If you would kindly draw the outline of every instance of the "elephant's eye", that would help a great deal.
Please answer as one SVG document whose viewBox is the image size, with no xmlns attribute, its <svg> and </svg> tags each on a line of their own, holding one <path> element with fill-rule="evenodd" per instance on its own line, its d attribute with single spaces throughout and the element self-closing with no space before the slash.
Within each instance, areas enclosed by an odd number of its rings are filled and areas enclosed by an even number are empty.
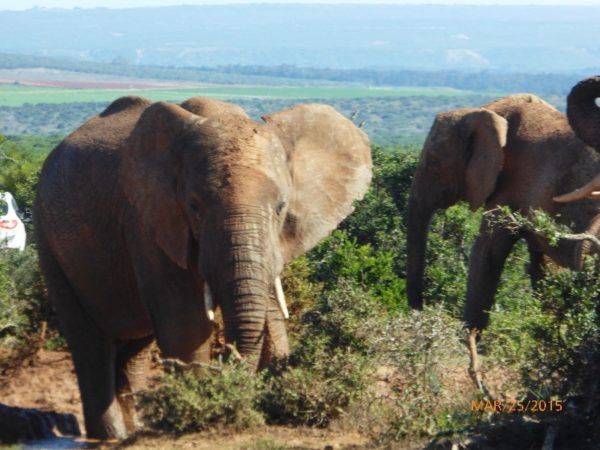
<svg viewBox="0 0 600 450">
<path fill-rule="evenodd" d="M 276 214 L 279 215 L 280 215 L 284 208 L 286 203 L 285 202 L 284 200 L 281 200 L 277 205 L 275 209 Z"/>
<path fill-rule="evenodd" d="M 196 213 L 199 212 L 199 207 L 197 203 L 195 202 L 190 202 L 189 204 L 189 208 L 194 212 Z"/>
</svg>

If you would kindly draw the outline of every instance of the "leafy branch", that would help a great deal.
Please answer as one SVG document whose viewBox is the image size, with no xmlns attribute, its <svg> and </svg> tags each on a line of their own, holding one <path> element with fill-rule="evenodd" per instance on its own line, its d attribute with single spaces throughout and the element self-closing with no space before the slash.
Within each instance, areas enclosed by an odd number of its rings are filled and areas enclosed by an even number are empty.
<svg viewBox="0 0 600 450">
<path fill-rule="evenodd" d="M 538 209 L 530 209 L 530 214 L 526 216 L 519 212 L 513 211 L 507 206 L 497 206 L 497 207 L 485 212 L 484 217 L 492 224 L 496 224 L 513 233 L 517 233 L 526 230 L 544 236 L 552 246 L 557 246 L 559 240 L 582 241 L 589 241 L 594 245 L 600 249 L 600 240 L 597 236 L 587 233 L 573 233 L 568 226 L 557 223 L 553 217 L 545 211 Z"/>
</svg>

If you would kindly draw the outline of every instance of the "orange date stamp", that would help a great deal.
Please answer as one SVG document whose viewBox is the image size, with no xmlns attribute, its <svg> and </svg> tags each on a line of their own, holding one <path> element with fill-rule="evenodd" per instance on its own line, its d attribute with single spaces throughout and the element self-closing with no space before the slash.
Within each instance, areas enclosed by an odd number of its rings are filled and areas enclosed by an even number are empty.
<svg viewBox="0 0 600 450">
<path fill-rule="evenodd" d="M 528 400 L 524 401 L 516 400 L 471 400 L 471 411 L 485 412 L 490 413 L 538 413 L 563 412 L 565 404 L 563 400 Z"/>
</svg>

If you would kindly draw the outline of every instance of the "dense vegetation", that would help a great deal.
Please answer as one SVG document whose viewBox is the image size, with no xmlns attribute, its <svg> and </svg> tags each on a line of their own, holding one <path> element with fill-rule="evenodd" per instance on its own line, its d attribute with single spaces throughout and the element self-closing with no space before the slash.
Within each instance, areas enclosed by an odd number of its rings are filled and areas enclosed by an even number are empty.
<svg viewBox="0 0 600 450">
<path fill-rule="evenodd" d="M 460 107 L 477 107 L 495 98 L 489 95 L 481 95 L 447 96 L 420 96 L 376 98 L 328 99 L 258 98 L 247 98 L 227 99 L 246 109 L 249 115 L 259 121 L 261 115 L 277 111 L 301 102 L 324 102 L 330 104 L 348 116 L 356 112 L 355 123 L 362 124 L 373 143 L 383 146 L 422 143 L 436 113 Z M 102 111 L 109 103 L 98 102 L 92 103 L 38 104 L 27 104 L 20 107 L 12 107 L 0 106 L 0 133 L 8 135 L 45 135 L 66 134 L 72 131 L 93 115 Z M 560 108 L 564 108 L 564 100 L 556 96 L 544 96 L 546 100 Z M 142 91 L 137 95 L 145 95 Z"/>
<path fill-rule="evenodd" d="M 544 74 L 492 72 L 488 70 L 466 72 L 457 70 L 445 71 L 394 70 L 390 69 L 339 69 L 298 67 L 290 65 L 268 66 L 248 66 L 230 65 L 205 70 L 231 74 L 286 78 L 294 80 L 322 80 L 347 83 L 358 83 L 374 86 L 408 86 L 431 87 L 450 87 L 462 90 L 479 91 L 524 92 L 532 92 L 540 94 L 566 94 L 572 85 L 581 79 L 581 74 L 560 74 L 554 73 Z"/>
<path fill-rule="evenodd" d="M 460 320 L 466 286 L 469 248 L 478 230 L 480 215 L 471 213 L 465 205 L 458 205 L 435 217 L 431 230 L 426 284 L 427 308 L 419 314 L 408 311 L 404 289 L 407 191 L 417 163 L 417 147 L 399 147 L 391 149 L 374 148 L 375 175 L 372 187 L 351 216 L 313 251 L 289 264 L 282 278 L 292 314 L 289 325 L 292 352 L 288 360 L 278 362 L 258 377 L 250 378 L 242 364 L 231 362 L 206 369 L 165 374 L 156 389 L 143 393 L 139 401 L 149 425 L 161 430 L 181 432 L 224 426 L 242 428 L 266 422 L 326 427 L 333 422 L 362 431 L 378 442 L 460 439 L 498 448 L 498 441 L 509 448 L 540 447 L 547 425 L 559 426 L 558 442 L 566 438 L 578 448 L 592 448 L 598 437 L 599 404 L 598 381 L 599 360 L 598 270 L 592 261 L 580 272 L 560 271 L 550 273 L 535 292 L 526 275 L 526 247 L 519 244 L 506 265 L 488 331 L 484 333 L 480 344 L 489 385 L 497 397 L 524 400 L 562 400 L 566 406 L 561 413 L 490 414 L 471 410 L 471 401 L 482 399 L 466 375 L 467 360 Z M 18 348 L 50 317 L 36 264 L 35 243 L 31 241 L 25 254 L 0 253 L 0 348 Z M 0 142 L 0 189 L 14 192 L 22 209 L 29 210 L 41 161 L 57 138 L 25 138 Z"/>
</svg>

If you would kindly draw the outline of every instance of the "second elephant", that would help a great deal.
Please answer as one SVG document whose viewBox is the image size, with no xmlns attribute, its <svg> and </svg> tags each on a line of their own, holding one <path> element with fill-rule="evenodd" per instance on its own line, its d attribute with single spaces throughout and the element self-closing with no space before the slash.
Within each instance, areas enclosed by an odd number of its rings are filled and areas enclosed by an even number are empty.
<svg viewBox="0 0 600 450">
<path fill-rule="evenodd" d="M 600 227 L 600 205 L 589 200 L 573 204 L 557 204 L 552 198 L 582 185 L 600 171 L 600 155 L 577 138 L 564 115 L 538 97 L 526 93 L 507 97 L 474 109 L 462 109 L 438 114 L 425 143 L 409 199 L 408 228 L 407 287 L 410 306 L 418 308 L 422 306 L 423 280 L 428 226 L 434 212 L 466 199 L 473 211 L 482 206 L 489 211 L 502 204 L 526 215 L 533 209 L 540 209 L 556 216 L 560 222 L 573 227 L 575 232 L 598 234 Z M 524 238 L 528 243 L 534 267 L 542 268 L 542 258 L 545 254 L 559 265 L 576 269 L 581 267 L 584 255 L 590 252 L 589 242 L 559 241 L 558 246 L 553 246 L 542 236 L 526 230 L 516 233 L 499 225 L 492 215 L 485 215 L 471 253 L 464 320 L 470 329 L 486 328 L 504 263 L 513 246 L 519 239 Z"/>
</svg>

